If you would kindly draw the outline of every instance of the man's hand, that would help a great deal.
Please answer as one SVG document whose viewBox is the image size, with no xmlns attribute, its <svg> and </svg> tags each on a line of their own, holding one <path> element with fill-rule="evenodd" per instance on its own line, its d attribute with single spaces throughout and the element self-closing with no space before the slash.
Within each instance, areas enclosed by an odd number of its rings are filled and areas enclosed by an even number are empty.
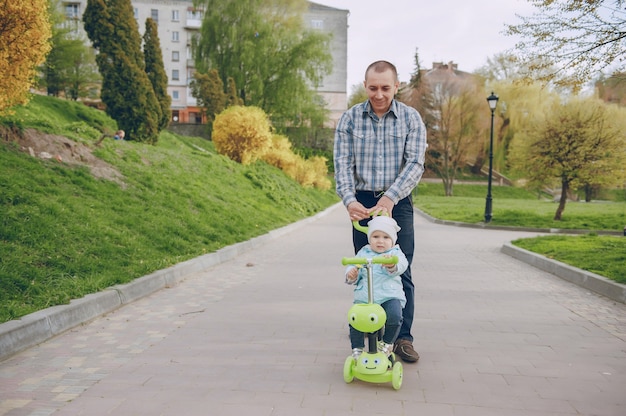
<svg viewBox="0 0 626 416">
<path fill-rule="evenodd" d="M 392 212 L 394 205 L 393 201 L 387 196 L 383 195 L 378 201 L 376 205 L 369 210 L 369 215 L 374 216 L 382 214 L 387 215 L 391 217 L 392 216 Z"/>
<path fill-rule="evenodd" d="M 347 208 L 349 217 L 351 221 L 360 220 L 371 217 L 368 209 L 364 207 L 361 203 L 356 201 L 349 204 Z"/>
</svg>

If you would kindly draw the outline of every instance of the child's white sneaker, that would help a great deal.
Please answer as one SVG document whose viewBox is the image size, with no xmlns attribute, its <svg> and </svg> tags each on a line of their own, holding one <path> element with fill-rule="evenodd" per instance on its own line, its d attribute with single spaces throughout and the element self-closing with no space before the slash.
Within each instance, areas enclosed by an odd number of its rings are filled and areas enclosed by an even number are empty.
<svg viewBox="0 0 626 416">
<path fill-rule="evenodd" d="M 393 344 L 388 344 L 381 340 L 378 344 L 378 351 L 384 353 L 385 355 L 386 356 L 390 356 L 393 351 Z"/>
<path fill-rule="evenodd" d="M 363 351 L 363 349 L 361 348 L 353 348 L 352 353 L 352 357 L 356 360 L 359 358 Z"/>
</svg>

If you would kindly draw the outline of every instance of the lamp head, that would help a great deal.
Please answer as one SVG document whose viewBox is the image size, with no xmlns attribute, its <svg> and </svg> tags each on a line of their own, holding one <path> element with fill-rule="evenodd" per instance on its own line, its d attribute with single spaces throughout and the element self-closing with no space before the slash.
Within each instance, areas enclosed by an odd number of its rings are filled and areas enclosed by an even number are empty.
<svg viewBox="0 0 626 416">
<path fill-rule="evenodd" d="M 491 94 L 487 99 L 489 106 L 492 112 L 496 109 L 497 103 L 499 99 L 499 98 L 492 90 Z"/>
</svg>

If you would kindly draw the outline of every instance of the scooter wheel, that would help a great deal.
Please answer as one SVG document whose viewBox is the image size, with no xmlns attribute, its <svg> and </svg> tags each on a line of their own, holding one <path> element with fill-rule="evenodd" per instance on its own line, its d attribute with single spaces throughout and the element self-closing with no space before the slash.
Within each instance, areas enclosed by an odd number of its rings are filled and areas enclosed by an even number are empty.
<svg viewBox="0 0 626 416">
<path fill-rule="evenodd" d="M 351 355 L 350 357 L 346 358 L 344 365 L 343 372 L 344 381 L 347 383 L 351 383 L 353 381 L 354 377 L 353 369 L 354 363 L 354 359 Z"/>
<path fill-rule="evenodd" d="M 400 389 L 402 385 L 403 373 L 403 368 L 401 363 L 397 361 L 398 362 L 395 362 L 392 368 L 392 386 L 395 390 L 399 390 Z"/>
</svg>

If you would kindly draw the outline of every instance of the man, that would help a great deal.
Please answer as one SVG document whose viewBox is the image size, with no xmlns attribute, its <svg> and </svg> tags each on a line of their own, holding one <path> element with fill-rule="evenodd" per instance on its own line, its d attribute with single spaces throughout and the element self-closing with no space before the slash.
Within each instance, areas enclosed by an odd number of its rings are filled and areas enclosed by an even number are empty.
<svg viewBox="0 0 626 416">
<path fill-rule="evenodd" d="M 427 146 L 425 126 L 418 112 L 394 99 L 400 85 L 395 66 L 387 61 L 376 61 L 366 69 L 364 85 L 369 99 L 352 107 L 343 114 L 335 131 L 334 156 L 336 190 L 347 209 L 350 220 L 365 220 L 380 214 L 391 215 L 401 228 L 398 234 L 398 244 L 407 258 L 409 267 L 401 276 L 407 302 L 403 310 L 402 326 L 393 350 L 404 362 L 418 362 L 419 356 L 413 346 L 411 331 L 414 312 L 414 287 L 411 274 L 411 266 L 414 250 L 414 236 L 412 191 L 417 185 L 423 173 L 425 153 Z M 355 253 L 367 244 L 367 235 L 353 228 L 353 241 Z"/>
</svg>

